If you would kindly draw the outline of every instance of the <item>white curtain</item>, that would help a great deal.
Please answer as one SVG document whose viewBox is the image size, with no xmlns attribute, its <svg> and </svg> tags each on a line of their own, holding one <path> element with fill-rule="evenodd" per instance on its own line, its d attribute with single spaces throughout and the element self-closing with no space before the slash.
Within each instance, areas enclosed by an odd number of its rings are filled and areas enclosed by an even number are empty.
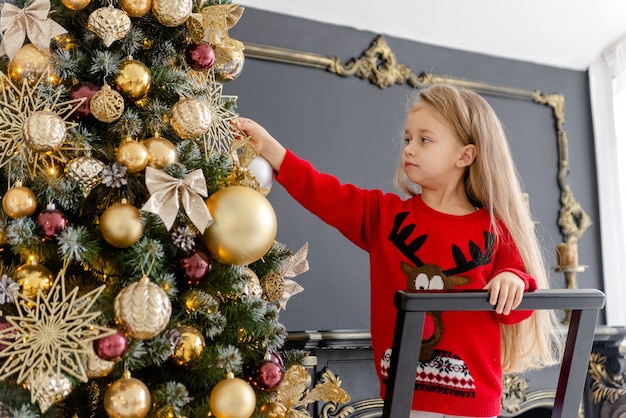
<svg viewBox="0 0 626 418">
<path fill-rule="evenodd" d="M 604 286 L 607 297 L 606 306 L 607 325 L 616 326 L 626 325 L 626 270 L 623 263 L 626 259 L 626 223 L 624 219 L 626 212 L 626 55 L 626 37 L 604 51 L 599 59 L 589 67 L 589 77 L 593 126 L 594 130 L 599 200 Z"/>
</svg>

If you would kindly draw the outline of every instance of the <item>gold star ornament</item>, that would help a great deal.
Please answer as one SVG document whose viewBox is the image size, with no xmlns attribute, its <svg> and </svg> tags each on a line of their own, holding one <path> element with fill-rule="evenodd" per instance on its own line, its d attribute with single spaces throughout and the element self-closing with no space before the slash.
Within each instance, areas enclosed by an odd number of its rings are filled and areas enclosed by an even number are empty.
<svg viewBox="0 0 626 418">
<path fill-rule="evenodd" d="M 113 333 L 114 330 L 96 325 L 95 321 L 101 312 L 90 310 L 106 286 L 101 286 L 81 296 L 78 295 L 78 286 L 67 293 L 64 274 L 60 272 L 47 295 L 38 289 L 35 301 L 17 292 L 15 304 L 18 312 L 16 316 L 6 315 L 6 319 L 10 326 L 0 331 L 0 341 L 3 347 L 0 351 L 0 358 L 4 359 L 0 367 L 0 381 L 16 374 L 17 384 L 26 383 L 30 390 L 32 403 L 38 402 L 42 408 L 49 406 L 49 395 L 44 392 L 45 385 L 41 382 L 43 376 L 56 380 L 72 377 L 86 383 L 88 379 L 83 360 L 91 351 L 93 341 Z"/>
<path fill-rule="evenodd" d="M 51 97 L 43 97 L 40 87 L 50 79 L 49 71 L 45 71 L 31 88 L 25 79 L 19 87 L 7 76 L 0 71 L 0 168 L 14 160 L 26 162 L 31 169 L 29 173 L 34 177 L 44 172 L 59 171 L 71 159 L 82 155 L 89 149 L 83 144 L 73 143 L 68 140 L 67 131 L 79 125 L 68 118 L 84 102 L 85 98 L 65 101 L 61 100 L 63 86 L 56 87 Z"/>
</svg>

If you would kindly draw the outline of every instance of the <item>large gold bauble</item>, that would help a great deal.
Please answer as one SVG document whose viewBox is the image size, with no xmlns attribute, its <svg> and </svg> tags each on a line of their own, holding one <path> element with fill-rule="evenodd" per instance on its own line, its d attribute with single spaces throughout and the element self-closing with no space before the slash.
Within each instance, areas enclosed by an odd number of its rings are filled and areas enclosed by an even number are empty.
<svg viewBox="0 0 626 418">
<path fill-rule="evenodd" d="M 102 236 L 110 245 L 119 248 L 127 248 L 134 244 L 139 240 L 143 233 L 144 228 L 141 219 L 140 211 L 133 205 L 126 203 L 116 203 L 106 209 L 101 216 L 99 224 L 99 229 Z"/>
<path fill-rule="evenodd" d="M 88 6 L 90 4 L 91 0 L 61 0 L 62 4 L 69 9 L 72 10 L 76 11 L 81 10 Z"/>
<path fill-rule="evenodd" d="M 234 377 L 232 373 L 229 373 L 226 379 L 219 382 L 213 389 L 210 395 L 210 405 L 212 414 L 217 418 L 248 418 L 253 414 L 256 404 L 256 397 L 253 388 L 244 380 Z"/>
<path fill-rule="evenodd" d="M 93 11 L 88 18 L 88 29 L 96 34 L 102 41 L 107 48 L 115 41 L 124 38 L 131 28 L 131 21 L 128 15 L 121 10 L 111 6 L 99 8 Z"/>
<path fill-rule="evenodd" d="M 115 319 L 119 326 L 124 329 L 127 335 L 133 338 L 142 339 L 149 339 L 154 337 L 166 328 L 171 315 L 171 303 L 167 294 L 161 287 L 144 277 L 139 281 L 129 285 L 124 288 L 119 292 L 114 301 L 114 307 Z"/>
<path fill-rule="evenodd" d="M 194 4 L 193 0 L 153 0 L 152 5 L 152 12 L 159 22 L 165 26 L 172 27 L 178 26 L 184 23 L 188 19 L 191 14 Z"/>
<path fill-rule="evenodd" d="M 50 153 L 59 150 L 65 141 L 66 137 L 66 127 L 65 122 L 60 116 L 53 112 L 48 110 L 42 110 L 31 113 L 26 119 L 23 126 L 23 139 L 27 147 L 34 151 L 44 153 Z"/>
<path fill-rule="evenodd" d="M 203 242 L 213 258 L 224 264 L 246 265 L 258 260 L 270 249 L 276 237 L 277 229 L 277 221 L 275 212 L 271 204 L 262 194 L 253 189 L 243 186 L 230 186 L 211 195 L 205 202 L 214 220 L 213 224 L 207 228 L 202 237 Z"/>
<path fill-rule="evenodd" d="M 141 17 L 147 14 L 151 10 L 152 4 L 152 0 L 120 0 L 119 4 L 121 8 L 125 13 L 131 17 Z"/>
<path fill-rule="evenodd" d="M 111 384 L 105 392 L 103 401 L 105 411 L 110 418 L 143 418 L 147 416 L 151 406 L 151 396 L 148 387 L 141 381 L 130 376 L 130 374 L 127 370 L 122 377 Z"/>
<path fill-rule="evenodd" d="M 101 89 L 92 96 L 89 104 L 92 115 L 101 122 L 110 123 L 120 118 L 124 111 L 124 100 L 121 94 L 111 88 L 109 85 L 106 84 L 101 87 Z"/>
<path fill-rule="evenodd" d="M 130 100 L 135 101 L 141 99 L 147 95 L 151 85 L 151 75 L 148 67 L 138 60 L 128 59 L 121 64 L 118 75 L 115 79 L 115 88 Z"/>
<path fill-rule="evenodd" d="M 31 88 L 35 84 L 46 71 L 50 71 L 49 81 L 55 85 L 59 85 L 60 79 L 53 73 L 50 61 L 50 55 L 42 51 L 32 44 L 24 44 L 18 51 L 8 65 L 8 74 L 10 79 L 16 84 L 20 85 L 25 81 Z"/>
<path fill-rule="evenodd" d="M 140 142 L 132 140 L 129 140 L 122 143 L 118 148 L 116 152 L 116 161 L 120 164 L 125 166 L 130 174 L 142 171 L 148 164 L 150 160 L 150 153 L 144 144 Z"/>
<path fill-rule="evenodd" d="M 35 300 L 37 295 L 38 290 L 41 290 L 43 295 L 45 296 L 53 285 L 54 277 L 52 273 L 45 267 L 35 262 L 30 262 L 17 268 L 14 273 L 13 278 L 20 287 L 22 295 L 32 300 Z"/>
<path fill-rule="evenodd" d="M 35 213 L 37 206 L 37 200 L 33 190 L 23 186 L 18 186 L 10 189 L 6 192 L 2 200 L 2 207 L 6 215 L 13 219 L 15 219 L 26 216 L 30 216 Z"/>
<path fill-rule="evenodd" d="M 154 168 L 160 169 L 166 166 L 177 162 L 178 156 L 176 148 L 170 141 L 156 133 L 153 137 L 142 142 L 148 151 L 150 158 L 148 165 Z"/>
<path fill-rule="evenodd" d="M 200 357 L 205 347 L 205 340 L 201 333 L 196 329 L 190 326 L 183 326 L 176 329 L 177 335 L 179 338 L 173 352 L 171 357 L 175 363 L 181 366 L 187 366 Z"/>
<path fill-rule="evenodd" d="M 172 108 L 170 122 L 171 126 L 178 136 L 184 139 L 197 139 L 204 135 L 209 129 L 211 125 L 211 110 L 207 103 L 201 100 L 190 98 L 181 98 Z"/>
</svg>

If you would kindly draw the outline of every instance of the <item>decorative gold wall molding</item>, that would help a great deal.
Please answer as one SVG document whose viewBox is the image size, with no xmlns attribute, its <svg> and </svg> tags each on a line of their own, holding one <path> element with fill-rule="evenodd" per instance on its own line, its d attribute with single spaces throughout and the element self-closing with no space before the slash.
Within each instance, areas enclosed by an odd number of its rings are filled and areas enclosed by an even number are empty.
<svg viewBox="0 0 626 418">
<path fill-rule="evenodd" d="M 558 186 L 560 190 L 560 208 L 557 221 L 564 244 L 576 244 L 591 224 L 590 218 L 576 199 L 566 179 L 570 169 L 568 155 L 568 146 L 567 133 L 564 127 L 565 115 L 565 102 L 562 94 L 554 93 L 548 94 L 535 90 L 530 90 L 478 81 L 469 80 L 425 72 L 418 75 L 407 66 L 399 63 L 382 34 L 375 38 L 370 47 L 357 58 L 352 58 L 344 65 L 340 58 L 276 47 L 245 42 L 245 56 L 249 58 L 321 69 L 343 77 L 355 76 L 368 81 L 382 89 L 395 85 L 407 85 L 413 88 L 421 88 L 440 83 L 449 84 L 474 90 L 480 93 L 532 101 L 547 106 L 551 109 L 555 124 L 559 160 L 558 165 Z M 575 273 L 582 271 L 577 265 L 576 268 L 565 271 L 567 288 L 576 288 Z"/>
</svg>

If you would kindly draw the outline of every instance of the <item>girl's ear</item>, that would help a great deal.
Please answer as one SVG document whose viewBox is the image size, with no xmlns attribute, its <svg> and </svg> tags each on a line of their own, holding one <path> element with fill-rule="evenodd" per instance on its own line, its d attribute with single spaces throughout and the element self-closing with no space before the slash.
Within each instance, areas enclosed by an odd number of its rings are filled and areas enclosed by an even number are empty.
<svg viewBox="0 0 626 418">
<path fill-rule="evenodd" d="M 474 144 L 469 144 L 464 146 L 462 153 L 457 162 L 458 167 L 466 167 L 472 164 L 476 156 L 476 148 Z"/>
</svg>

